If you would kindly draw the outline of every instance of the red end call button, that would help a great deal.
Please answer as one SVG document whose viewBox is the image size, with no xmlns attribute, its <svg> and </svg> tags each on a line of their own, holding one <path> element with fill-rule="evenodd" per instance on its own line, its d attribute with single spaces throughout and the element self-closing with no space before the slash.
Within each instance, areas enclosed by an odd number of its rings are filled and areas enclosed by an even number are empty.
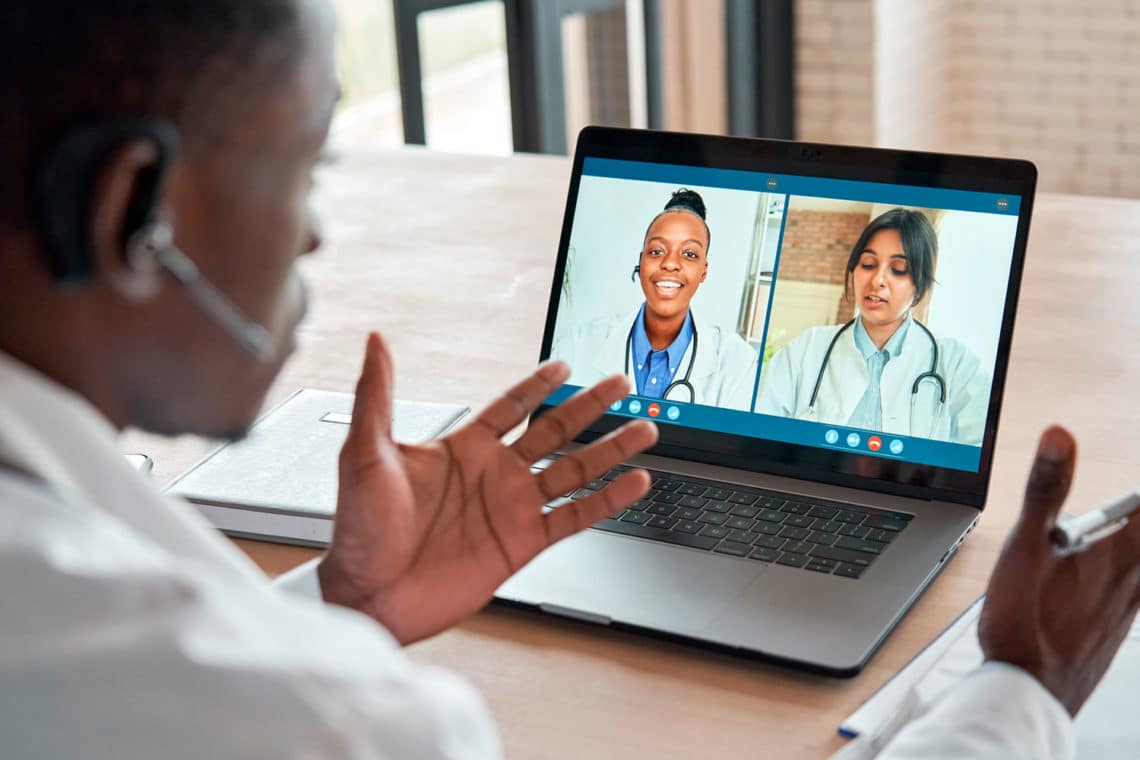
<svg viewBox="0 0 1140 760">
<path fill-rule="evenodd" d="M 867 443 L 868 447 L 871 451 L 879 451 L 882 446 L 882 441 L 880 437 L 876 436 L 870 436 Z"/>
<path fill-rule="evenodd" d="M 658 403 L 651 403 L 648 407 L 647 411 L 650 417 L 656 417 L 660 415 L 661 409 Z"/>
</svg>

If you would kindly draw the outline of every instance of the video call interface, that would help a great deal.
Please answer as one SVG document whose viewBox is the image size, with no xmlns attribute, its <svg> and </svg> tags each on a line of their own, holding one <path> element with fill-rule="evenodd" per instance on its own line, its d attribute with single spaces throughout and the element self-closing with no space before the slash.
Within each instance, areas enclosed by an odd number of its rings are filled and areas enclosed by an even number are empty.
<svg viewBox="0 0 1140 760">
<path fill-rule="evenodd" d="M 573 375 L 548 401 L 555 404 L 610 374 L 626 374 L 633 392 L 610 409 L 612 414 L 695 428 L 976 472 L 980 459 L 1020 209 L 1020 197 L 949 189 L 592 158 L 586 158 L 573 217 L 566 266 L 558 303 L 551 357 L 568 361 Z"/>
</svg>

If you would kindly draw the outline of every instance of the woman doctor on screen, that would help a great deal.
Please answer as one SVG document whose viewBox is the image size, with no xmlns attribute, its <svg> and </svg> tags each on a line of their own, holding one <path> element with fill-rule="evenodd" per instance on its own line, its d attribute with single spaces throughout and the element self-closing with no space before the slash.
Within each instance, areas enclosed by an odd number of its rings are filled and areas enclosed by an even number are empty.
<svg viewBox="0 0 1140 760">
<path fill-rule="evenodd" d="M 586 385 L 615 372 L 625 372 L 639 396 L 746 410 L 751 404 L 759 354 L 734 332 L 704 321 L 689 305 L 708 274 L 709 231 L 704 203 L 698 192 L 682 189 L 674 193 L 663 210 L 652 220 L 645 234 L 639 264 L 632 270 L 645 296 L 637 311 L 575 327 L 553 347 L 552 355 L 567 361 L 574 371 L 571 383 Z"/>
<path fill-rule="evenodd" d="M 791 341 L 762 366 L 756 412 L 904 435 L 981 445 L 991 380 L 971 351 L 952 339 L 934 336 L 910 311 L 931 291 L 938 242 L 930 221 L 919 211 L 894 208 L 871 221 L 855 244 L 846 266 L 846 290 L 855 294 L 856 317 L 845 324 L 811 328 Z"/>
</svg>

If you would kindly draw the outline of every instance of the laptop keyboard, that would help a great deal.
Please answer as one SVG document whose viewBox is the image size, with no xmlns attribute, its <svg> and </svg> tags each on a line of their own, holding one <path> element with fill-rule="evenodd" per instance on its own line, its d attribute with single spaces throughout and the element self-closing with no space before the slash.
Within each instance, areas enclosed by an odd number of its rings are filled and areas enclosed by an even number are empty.
<svg viewBox="0 0 1140 760">
<path fill-rule="evenodd" d="M 700 479 L 650 469 L 652 490 L 625 510 L 595 525 L 595 529 L 664 542 L 696 549 L 858 580 L 908 524 L 912 515 L 901 513 Z M 621 466 L 547 506 L 554 507 L 591 495 L 631 467 Z"/>
</svg>

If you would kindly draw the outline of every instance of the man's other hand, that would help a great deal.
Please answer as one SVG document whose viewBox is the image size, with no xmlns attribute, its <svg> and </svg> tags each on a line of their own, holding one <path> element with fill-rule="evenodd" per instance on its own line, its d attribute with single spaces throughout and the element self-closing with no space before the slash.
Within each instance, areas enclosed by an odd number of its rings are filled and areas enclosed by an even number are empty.
<svg viewBox="0 0 1140 760">
<path fill-rule="evenodd" d="M 990 581 L 978 632 L 986 660 L 1010 663 L 1030 673 L 1075 716 L 1106 671 L 1133 622 L 1140 599 L 1140 520 L 1131 521 L 1125 528 L 1080 553 L 1058 558 L 1049 536 L 1069 489 L 1076 460 L 1076 443 L 1067 431 L 1055 426 L 1043 433 L 1026 489 L 1022 513 L 1001 554 Z"/>
<path fill-rule="evenodd" d="M 360 610 L 384 624 L 403 644 L 436 634 L 486 605 L 498 586 L 548 546 L 618 511 L 646 493 L 651 480 L 644 470 L 630 470 L 592 495 L 543 514 L 543 505 L 584 485 L 657 441 L 657 428 L 649 421 L 634 421 L 533 473 L 530 465 L 571 442 L 579 432 L 630 391 L 626 378 L 611 376 L 539 417 L 512 445 L 501 440 L 568 379 L 569 370 L 561 361 L 544 364 L 459 430 L 443 438 L 420 445 L 397 444 L 391 437 L 393 372 L 389 356 L 378 334 L 368 338 L 364 368 L 358 383 L 351 425 L 340 456 L 338 505 L 332 542 L 318 569 L 324 599 Z"/>
</svg>

